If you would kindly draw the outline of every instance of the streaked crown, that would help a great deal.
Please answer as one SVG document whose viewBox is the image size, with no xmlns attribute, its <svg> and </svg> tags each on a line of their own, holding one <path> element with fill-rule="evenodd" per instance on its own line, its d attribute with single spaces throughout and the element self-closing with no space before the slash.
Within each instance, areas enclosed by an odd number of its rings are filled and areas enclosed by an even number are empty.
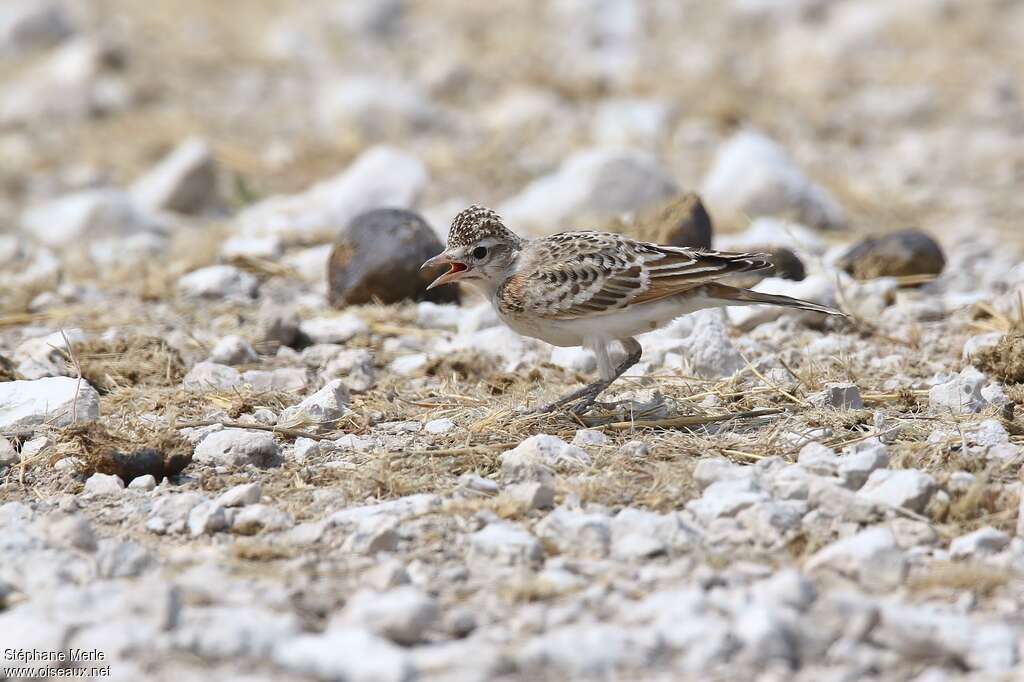
<svg viewBox="0 0 1024 682">
<path fill-rule="evenodd" d="M 487 237 L 492 237 L 505 241 L 517 243 L 521 240 L 505 226 L 500 216 L 494 211 L 485 207 L 474 204 L 460 212 L 453 220 L 447 238 L 447 244 L 448 248 L 472 245 Z"/>
</svg>

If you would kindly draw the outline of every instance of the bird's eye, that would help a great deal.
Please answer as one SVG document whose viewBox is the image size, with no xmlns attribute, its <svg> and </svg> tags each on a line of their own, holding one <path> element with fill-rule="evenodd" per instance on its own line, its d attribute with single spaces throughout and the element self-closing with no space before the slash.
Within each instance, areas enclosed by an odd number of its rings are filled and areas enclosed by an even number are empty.
<svg viewBox="0 0 1024 682">
<path fill-rule="evenodd" d="M 475 259 L 482 259 L 487 256 L 488 250 L 486 247 L 482 246 L 478 246 L 473 250 L 472 254 Z"/>
</svg>

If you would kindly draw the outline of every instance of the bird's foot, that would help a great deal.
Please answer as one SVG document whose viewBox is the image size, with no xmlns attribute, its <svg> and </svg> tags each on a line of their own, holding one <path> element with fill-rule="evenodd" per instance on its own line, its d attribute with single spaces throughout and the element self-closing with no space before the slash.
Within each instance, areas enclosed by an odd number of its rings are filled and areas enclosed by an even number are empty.
<svg viewBox="0 0 1024 682">
<path fill-rule="evenodd" d="M 589 385 L 562 398 L 538 410 L 537 413 L 548 413 L 557 411 L 566 406 L 573 403 L 577 403 L 570 411 L 577 416 L 581 416 L 591 409 L 596 403 L 596 399 L 599 394 L 607 388 L 608 384 L 604 382 L 598 382 Z"/>
</svg>

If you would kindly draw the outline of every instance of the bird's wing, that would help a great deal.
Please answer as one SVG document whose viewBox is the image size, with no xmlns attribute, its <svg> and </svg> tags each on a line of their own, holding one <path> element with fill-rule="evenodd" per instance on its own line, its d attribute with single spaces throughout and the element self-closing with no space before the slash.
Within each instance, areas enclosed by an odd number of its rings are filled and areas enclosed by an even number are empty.
<svg viewBox="0 0 1024 682">
<path fill-rule="evenodd" d="M 613 233 L 587 232 L 569 232 L 530 242 L 520 255 L 519 268 L 498 288 L 498 304 L 507 313 L 524 313 L 548 319 L 575 319 L 611 313 L 634 303 L 644 303 L 680 294 L 728 275 L 771 267 L 764 254 L 727 253 L 656 245 L 638 241 Z"/>
</svg>

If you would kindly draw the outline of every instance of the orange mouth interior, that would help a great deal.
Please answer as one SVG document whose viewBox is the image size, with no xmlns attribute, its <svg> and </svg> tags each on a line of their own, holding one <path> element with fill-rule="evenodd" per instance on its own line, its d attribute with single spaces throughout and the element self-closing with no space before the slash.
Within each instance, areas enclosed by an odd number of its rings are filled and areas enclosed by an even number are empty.
<svg viewBox="0 0 1024 682">
<path fill-rule="evenodd" d="M 450 268 L 446 275 L 451 275 L 467 270 L 468 268 L 465 263 L 457 262 L 453 262 L 450 264 Z"/>
</svg>

